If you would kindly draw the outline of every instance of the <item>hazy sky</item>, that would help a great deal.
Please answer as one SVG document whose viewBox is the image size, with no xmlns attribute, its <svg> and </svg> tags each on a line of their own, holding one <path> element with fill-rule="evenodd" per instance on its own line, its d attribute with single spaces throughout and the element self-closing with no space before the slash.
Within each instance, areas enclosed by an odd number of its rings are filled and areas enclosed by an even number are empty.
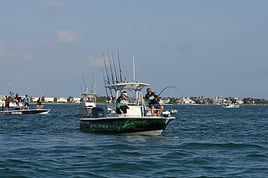
<svg viewBox="0 0 268 178">
<path fill-rule="evenodd" d="M 0 11 L 0 62 L 1 66 L 0 89 L 0 94 L 8 94 L 8 91 L 18 92 L 22 95 L 27 94 L 31 96 L 80 96 L 81 88 L 83 84 L 83 76 L 88 87 L 92 85 L 96 78 L 96 89 L 99 94 L 105 95 L 102 69 L 103 63 L 102 52 L 112 51 L 115 55 L 119 49 L 122 71 L 128 81 L 132 81 L 132 56 L 135 56 L 136 72 L 136 79 L 150 84 L 155 91 L 159 91 L 169 85 L 175 86 L 179 90 L 169 89 L 162 95 L 177 97 L 188 96 L 203 96 L 207 97 L 224 96 L 268 98 L 268 0 L 262 0 L 41 0 L 1 0 Z"/>
</svg>

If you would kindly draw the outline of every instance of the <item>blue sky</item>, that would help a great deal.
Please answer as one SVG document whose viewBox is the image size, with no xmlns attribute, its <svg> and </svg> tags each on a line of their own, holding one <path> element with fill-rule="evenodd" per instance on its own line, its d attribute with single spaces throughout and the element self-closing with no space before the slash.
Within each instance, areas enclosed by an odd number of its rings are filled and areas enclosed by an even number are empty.
<svg viewBox="0 0 268 178">
<path fill-rule="evenodd" d="M 189 96 L 203 96 L 208 97 L 223 96 L 268 98 L 268 1 L 264 0 L 149 0 L 47 0 L 40 1 L 32 0 L 23 1 L 18 0 L 2 0 L 0 8 L 0 61 L 1 65 L 0 94 L 8 94 L 8 90 L 34 96 L 80 96 L 84 78 L 89 89 L 96 79 L 96 91 L 101 95 L 105 95 L 101 68 L 103 64 L 102 51 L 113 51 L 114 55 L 119 50 L 123 75 L 130 81 L 132 80 L 132 56 L 135 56 L 136 72 L 136 79 L 150 84 L 155 91 L 159 91 L 169 85 L 175 86 L 179 90 L 167 89 L 163 95 L 176 97 Z"/>
</svg>

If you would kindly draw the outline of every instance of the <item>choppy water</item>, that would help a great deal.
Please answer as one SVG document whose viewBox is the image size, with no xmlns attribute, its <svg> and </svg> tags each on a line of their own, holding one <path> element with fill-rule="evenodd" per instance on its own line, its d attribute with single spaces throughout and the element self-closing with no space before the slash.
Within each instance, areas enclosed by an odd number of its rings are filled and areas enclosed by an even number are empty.
<svg viewBox="0 0 268 178">
<path fill-rule="evenodd" d="M 171 122 L 162 136 L 140 136 L 96 134 L 80 132 L 79 127 L 79 118 L 75 116 L 78 105 L 49 105 L 45 107 L 53 109 L 49 115 L 16 115 L 10 116 L 0 115 L 0 177 L 19 177 L 23 178 L 34 177 L 155 177 L 251 177 L 268 177 L 268 106 L 243 106 L 238 109 L 225 109 L 218 106 L 171 106 L 178 109 L 177 119 Z"/>
</svg>

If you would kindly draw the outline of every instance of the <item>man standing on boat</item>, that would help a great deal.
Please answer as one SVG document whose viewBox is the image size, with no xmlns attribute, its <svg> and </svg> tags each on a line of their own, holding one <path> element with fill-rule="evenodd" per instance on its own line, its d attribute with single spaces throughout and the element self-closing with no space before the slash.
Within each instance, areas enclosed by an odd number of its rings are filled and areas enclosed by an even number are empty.
<svg viewBox="0 0 268 178">
<path fill-rule="evenodd" d="M 160 106 L 159 100 L 160 102 L 159 96 L 157 95 L 153 92 L 152 92 L 151 88 L 147 88 L 147 94 L 145 96 L 145 101 L 148 102 L 150 110 L 151 110 L 151 115 L 153 116 L 155 115 L 155 111 L 157 108 L 158 112 L 157 110 L 157 116 L 160 116 L 164 108 L 161 104 Z"/>
<path fill-rule="evenodd" d="M 126 91 L 123 91 L 119 97 L 117 98 L 116 103 L 116 113 L 119 114 L 125 114 L 127 113 L 127 109 L 129 109 L 128 104 L 127 106 L 127 101 L 126 99 L 127 95 Z"/>
<path fill-rule="evenodd" d="M 8 111 L 9 107 L 10 101 L 8 97 L 9 96 L 6 96 L 5 103 L 5 111 Z"/>
<path fill-rule="evenodd" d="M 29 99 L 27 93 L 23 99 L 24 105 L 25 108 L 29 108 Z"/>
<path fill-rule="evenodd" d="M 18 93 L 16 93 L 15 98 L 15 102 L 17 107 L 19 107 L 20 98 Z"/>
</svg>

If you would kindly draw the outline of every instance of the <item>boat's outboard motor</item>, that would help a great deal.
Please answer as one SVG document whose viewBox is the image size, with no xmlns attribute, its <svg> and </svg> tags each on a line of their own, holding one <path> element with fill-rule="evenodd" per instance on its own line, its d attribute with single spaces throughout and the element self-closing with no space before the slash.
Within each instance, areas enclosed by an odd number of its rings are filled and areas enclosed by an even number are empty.
<svg viewBox="0 0 268 178">
<path fill-rule="evenodd" d="M 92 108 L 92 116 L 93 118 L 97 118 L 104 117 L 104 109 L 100 107 L 96 107 Z"/>
</svg>

